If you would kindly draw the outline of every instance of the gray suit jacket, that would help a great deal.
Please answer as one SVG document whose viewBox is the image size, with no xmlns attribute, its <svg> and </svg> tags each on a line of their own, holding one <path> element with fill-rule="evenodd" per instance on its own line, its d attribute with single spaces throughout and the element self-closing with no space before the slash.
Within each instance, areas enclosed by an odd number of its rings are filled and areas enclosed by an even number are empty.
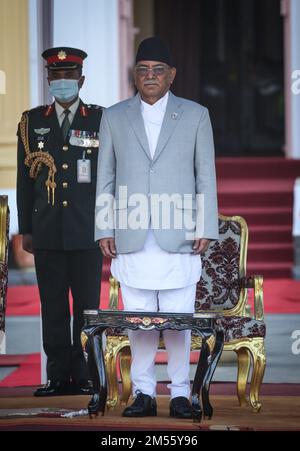
<svg viewBox="0 0 300 451">
<path fill-rule="evenodd" d="M 208 110 L 195 102 L 176 97 L 170 92 L 167 106 L 156 150 L 152 160 L 143 121 L 139 94 L 128 100 L 119 103 L 103 111 L 100 129 L 100 146 L 98 162 L 95 220 L 95 240 L 110 237 L 115 237 L 117 253 L 126 253 L 139 251 L 143 248 L 150 219 L 155 224 L 154 233 L 159 246 L 166 251 L 183 253 L 191 252 L 194 238 L 218 239 L 218 218 L 215 169 L 213 136 Z M 162 207 L 163 202 L 155 202 L 160 195 L 172 201 L 166 203 L 167 208 Z M 147 201 L 147 211 L 141 209 Z M 154 199 L 155 209 L 151 206 Z M 144 224 L 137 223 L 142 219 Z M 182 201 L 183 196 L 188 202 Z M 181 225 L 178 219 L 182 218 Z"/>
</svg>

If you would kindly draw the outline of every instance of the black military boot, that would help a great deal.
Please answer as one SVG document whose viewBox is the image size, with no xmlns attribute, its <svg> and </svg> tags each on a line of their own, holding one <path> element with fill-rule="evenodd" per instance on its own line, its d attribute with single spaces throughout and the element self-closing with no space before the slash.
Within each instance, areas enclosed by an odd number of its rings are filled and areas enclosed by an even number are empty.
<svg viewBox="0 0 300 451">
<path fill-rule="evenodd" d="M 70 395 L 72 394 L 71 390 L 71 386 L 69 381 L 61 380 L 48 380 L 47 384 L 42 387 L 41 387 L 34 391 L 34 396 L 38 397 L 57 396 L 63 396 Z"/>
</svg>

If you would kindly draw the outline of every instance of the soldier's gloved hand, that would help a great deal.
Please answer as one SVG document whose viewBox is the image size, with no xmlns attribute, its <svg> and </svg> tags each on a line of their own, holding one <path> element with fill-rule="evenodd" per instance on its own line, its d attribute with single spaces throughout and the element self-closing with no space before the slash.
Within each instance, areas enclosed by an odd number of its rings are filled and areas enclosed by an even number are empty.
<svg viewBox="0 0 300 451">
<path fill-rule="evenodd" d="M 32 235 L 30 234 L 25 234 L 23 235 L 22 244 L 23 248 L 26 252 L 33 253 L 33 246 Z"/>
<path fill-rule="evenodd" d="M 116 257 L 116 251 L 115 242 L 114 238 L 104 238 L 100 240 L 99 241 L 99 245 L 102 252 L 105 257 L 109 257 L 114 258 Z"/>
</svg>

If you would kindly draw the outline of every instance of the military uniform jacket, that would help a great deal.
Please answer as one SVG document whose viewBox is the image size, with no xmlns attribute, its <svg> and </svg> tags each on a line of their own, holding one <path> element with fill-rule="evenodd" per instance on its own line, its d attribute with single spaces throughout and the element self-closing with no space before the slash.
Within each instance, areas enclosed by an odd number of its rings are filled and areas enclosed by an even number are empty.
<svg viewBox="0 0 300 451">
<path fill-rule="evenodd" d="M 102 108 L 95 105 L 86 105 L 80 101 L 67 138 L 64 143 L 62 132 L 58 121 L 54 102 L 52 105 L 39 107 L 24 113 L 28 119 L 28 140 L 30 152 L 48 152 L 53 158 L 56 170 L 54 178 L 55 184 L 54 199 L 45 184 L 48 178 L 49 170 L 46 164 L 41 164 L 36 178 L 31 178 L 29 174 L 30 167 L 25 165 L 26 152 L 21 138 L 20 123 L 18 129 L 18 164 L 17 187 L 17 203 L 20 234 L 33 234 L 33 247 L 39 249 L 61 249 L 68 250 L 91 249 L 98 246 L 94 239 L 94 221 L 97 161 L 99 147 L 95 147 L 99 141 L 99 129 L 102 112 Z M 85 150 L 85 159 L 90 159 L 91 171 L 91 183 L 77 183 L 77 160 L 82 159 Z M 80 139 L 80 137 L 94 137 L 97 141 L 90 139 Z M 71 134 L 78 139 L 70 139 Z"/>
</svg>

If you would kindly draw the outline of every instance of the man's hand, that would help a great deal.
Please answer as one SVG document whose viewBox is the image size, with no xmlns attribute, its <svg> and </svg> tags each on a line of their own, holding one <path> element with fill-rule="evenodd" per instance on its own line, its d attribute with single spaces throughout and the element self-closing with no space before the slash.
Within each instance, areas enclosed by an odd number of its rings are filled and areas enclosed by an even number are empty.
<svg viewBox="0 0 300 451">
<path fill-rule="evenodd" d="M 211 240 L 210 240 L 203 238 L 201 239 L 197 239 L 194 241 L 193 248 L 193 254 L 204 254 L 208 248 Z"/>
<path fill-rule="evenodd" d="M 102 252 L 105 257 L 109 257 L 114 258 L 116 257 L 116 251 L 115 242 L 114 238 L 104 238 L 100 240 L 99 241 L 99 245 Z"/>
<path fill-rule="evenodd" d="M 33 254 L 32 234 L 24 234 L 22 238 L 22 244 L 23 250 L 24 250 L 29 253 Z"/>
</svg>

